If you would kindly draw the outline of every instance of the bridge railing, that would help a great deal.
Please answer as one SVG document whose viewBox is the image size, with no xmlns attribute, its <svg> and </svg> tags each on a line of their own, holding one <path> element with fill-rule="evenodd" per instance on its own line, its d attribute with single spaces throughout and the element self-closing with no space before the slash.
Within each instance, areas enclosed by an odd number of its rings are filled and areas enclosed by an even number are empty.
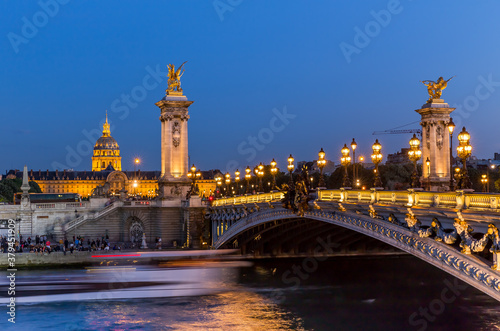
<svg viewBox="0 0 500 331">
<path fill-rule="evenodd" d="M 318 201 L 330 201 L 360 203 L 376 203 L 404 205 L 409 207 L 414 206 L 437 207 L 464 209 L 470 208 L 477 209 L 500 210 L 500 194 L 472 193 L 464 191 L 444 192 L 435 192 L 421 191 L 410 189 L 406 191 L 349 190 L 341 189 L 333 189 L 329 190 L 318 190 Z"/>
<path fill-rule="evenodd" d="M 269 202 L 279 201 L 284 198 L 284 194 L 281 192 L 270 192 L 268 193 L 264 193 L 252 195 L 246 195 L 227 198 L 218 199 L 213 201 L 213 206 L 223 206 L 227 205 L 246 204 L 254 203 Z"/>
<path fill-rule="evenodd" d="M 469 209 L 467 208 L 500 211 L 500 194 L 473 193 L 465 191 L 443 192 L 436 192 L 420 191 L 412 189 L 405 191 L 359 190 L 334 189 L 318 190 L 318 201 L 330 201 L 360 203 L 376 203 L 401 205 L 409 207 L 415 206 L 430 207 L 437 207 L 463 209 Z M 213 202 L 213 206 L 220 206 L 244 204 L 280 201 L 285 195 L 281 192 L 270 192 L 251 195 L 247 195 L 217 199 Z"/>
</svg>

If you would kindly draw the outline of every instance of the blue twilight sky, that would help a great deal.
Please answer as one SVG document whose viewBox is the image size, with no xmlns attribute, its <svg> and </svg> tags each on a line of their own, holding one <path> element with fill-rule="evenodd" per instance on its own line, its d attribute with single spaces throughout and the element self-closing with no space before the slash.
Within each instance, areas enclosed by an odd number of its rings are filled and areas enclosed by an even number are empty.
<svg viewBox="0 0 500 331">
<path fill-rule="evenodd" d="M 406 128 L 418 128 L 419 115 L 413 110 L 421 107 L 428 97 L 425 86 L 418 81 L 456 75 L 443 93 L 444 100 L 458 109 L 452 114 L 457 126 L 466 126 L 471 135 L 474 155 L 488 159 L 500 150 L 499 130 L 500 80 L 500 44 L 498 40 L 500 3 L 492 0 L 478 1 L 353 1 L 237 0 L 173 1 L 87 1 L 71 0 L 1 1 L 2 18 L 0 22 L 1 88 L 0 172 L 13 168 L 58 169 L 91 170 L 91 148 L 100 134 L 107 109 L 112 127 L 112 134 L 121 147 L 123 169 L 133 170 L 133 157 L 140 156 L 143 170 L 160 170 L 160 131 L 159 110 L 154 104 L 164 96 L 167 85 L 165 75 L 167 63 L 179 64 L 188 60 L 182 82 L 185 94 L 196 102 L 190 107 L 189 148 L 191 162 L 203 169 L 244 167 L 268 162 L 274 157 L 283 169 L 290 152 L 298 160 L 313 160 L 322 146 L 328 158 L 338 163 L 341 147 L 355 138 L 358 144 L 357 154 L 369 155 L 371 144 L 378 138 L 386 155 L 407 146 L 411 135 L 372 135 L 372 131 L 389 129 L 415 122 Z"/>
</svg>

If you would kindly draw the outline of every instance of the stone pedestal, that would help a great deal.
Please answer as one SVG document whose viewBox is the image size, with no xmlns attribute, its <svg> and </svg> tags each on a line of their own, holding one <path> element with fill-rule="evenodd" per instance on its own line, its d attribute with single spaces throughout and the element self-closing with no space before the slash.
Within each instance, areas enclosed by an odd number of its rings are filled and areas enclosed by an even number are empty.
<svg viewBox="0 0 500 331">
<path fill-rule="evenodd" d="M 448 104 L 442 99 L 433 99 L 415 111 L 421 115 L 422 137 L 422 172 L 421 183 L 427 190 L 436 191 L 448 191 L 450 179 L 450 145 L 449 132 L 447 126 L 450 120 L 450 113 L 456 108 L 450 108 Z M 430 166 L 425 163 L 428 158 L 430 162 Z"/>
<path fill-rule="evenodd" d="M 188 107 L 195 101 L 190 101 L 181 92 L 171 91 L 167 91 L 166 96 L 155 104 L 160 108 L 161 112 L 160 118 L 161 124 L 161 177 L 159 181 L 159 194 L 162 199 L 184 199 L 190 187 L 191 182 L 187 176 L 189 171 L 188 156 L 188 119 L 189 121 Z"/>
</svg>

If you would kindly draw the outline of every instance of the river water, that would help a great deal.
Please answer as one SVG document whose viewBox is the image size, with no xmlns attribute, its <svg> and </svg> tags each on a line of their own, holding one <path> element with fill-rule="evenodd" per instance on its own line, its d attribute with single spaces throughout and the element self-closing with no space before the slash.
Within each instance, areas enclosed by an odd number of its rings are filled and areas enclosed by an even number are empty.
<svg viewBox="0 0 500 331">
<path fill-rule="evenodd" d="M 110 301 L 53 303 L 17 305 L 16 325 L 9 324 L 5 315 L 0 318 L 0 329 L 41 330 L 284 330 L 500 330 L 500 303 L 449 275 L 411 256 L 390 257 L 334 258 L 323 261 L 308 259 L 282 259 L 254 261 L 253 266 L 236 269 L 236 276 L 228 274 L 227 279 L 221 279 L 221 291 L 215 294 L 193 297 L 159 298 Z M 64 274 L 65 270 L 49 271 Z"/>
</svg>

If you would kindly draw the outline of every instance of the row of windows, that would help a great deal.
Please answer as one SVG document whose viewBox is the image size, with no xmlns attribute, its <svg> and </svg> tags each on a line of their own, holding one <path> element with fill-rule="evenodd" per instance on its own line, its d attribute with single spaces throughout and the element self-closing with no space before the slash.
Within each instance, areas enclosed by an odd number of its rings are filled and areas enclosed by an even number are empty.
<svg viewBox="0 0 500 331">
<path fill-rule="evenodd" d="M 104 151 L 96 150 L 95 152 L 94 150 L 94 155 L 97 156 L 117 156 L 119 155 L 119 151 L 115 150 L 116 151 Z"/>
<path fill-rule="evenodd" d="M 107 166 L 105 161 L 103 161 L 100 163 L 100 161 L 98 161 L 97 160 L 95 168 L 99 168 L 99 166 L 101 163 L 101 168 L 106 168 Z M 113 165 L 113 161 L 109 161 L 108 164 L 108 165 L 112 165 L 116 168 L 117 166 L 117 161 L 115 160 Z"/>
</svg>

